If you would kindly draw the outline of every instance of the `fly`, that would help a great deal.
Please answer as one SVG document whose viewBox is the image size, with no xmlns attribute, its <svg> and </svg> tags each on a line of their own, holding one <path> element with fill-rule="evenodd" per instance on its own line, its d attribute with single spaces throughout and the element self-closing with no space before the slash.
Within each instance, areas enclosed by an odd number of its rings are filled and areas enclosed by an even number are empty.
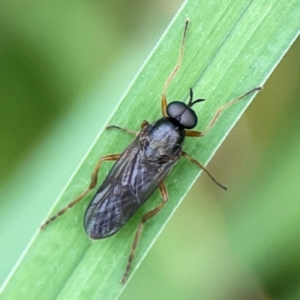
<svg viewBox="0 0 300 300">
<path fill-rule="evenodd" d="M 214 125 L 222 111 L 246 96 L 263 88 L 257 87 L 222 106 L 215 113 L 205 130 L 201 132 L 192 130 L 197 125 L 198 119 L 196 114 L 192 107 L 197 103 L 204 101 L 204 99 L 193 100 L 193 92 L 190 87 L 190 98 L 188 104 L 178 101 L 167 103 L 166 90 L 181 66 L 184 46 L 189 20 L 186 19 L 183 36 L 176 65 L 167 79 L 164 86 L 161 98 L 161 108 L 163 117 L 151 124 L 146 121 L 142 122 L 140 132 L 129 130 L 116 126 L 110 126 L 106 129 L 118 129 L 136 135 L 134 139 L 122 154 L 107 155 L 100 158 L 93 172 L 89 187 L 85 190 L 81 194 L 42 225 L 42 229 L 86 196 L 97 185 L 98 171 L 104 161 L 116 161 L 106 178 L 95 194 L 86 211 L 84 219 L 84 227 L 88 236 L 93 239 L 100 239 L 108 237 L 119 231 L 158 188 L 162 197 L 162 202 L 152 210 L 143 215 L 136 232 L 124 274 L 121 282 L 125 283 L 128 277 L 137 247 L 145 222 L 157 214 L 168 201 L 168 194 L 164 181 L 181 156 L 186 158 L 200 168 L 220 187 L 226 191 L 227 187 L 217 181 L 209 171 L 198 161 L 186 153 L 182 148 L 185 137 L 201 137 L 207 134 Z"/>
</svg>

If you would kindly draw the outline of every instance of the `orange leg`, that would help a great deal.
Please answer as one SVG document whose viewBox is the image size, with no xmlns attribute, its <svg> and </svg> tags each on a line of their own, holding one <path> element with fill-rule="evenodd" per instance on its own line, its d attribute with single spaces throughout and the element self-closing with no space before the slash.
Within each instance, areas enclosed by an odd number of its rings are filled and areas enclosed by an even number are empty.
<svg viewBox="0 0 300 300">
<path fill-rule="evenodd" d="M 182 62 L 184 46 L 186 36 L 188 25 L 190 21 L 189 19 L 186 19 L 183 36 L 180 48 L 179 50 L 179 54 L 177 62 L 174 68 L 169 76 L 166 81 L 164 86 L 161 98 L 162 115 L 165 117 L 167 117 L 166 109 L 167 107 L 167 101 L 166 92 L 169 85 L 173 79 L 180 68 Z"/>
<path fill-rule="evenodd" d="M 98 177 L 98 173 L 102 162 L 107 161 L 114 161 L 118 159 L 122 155 L 120 154 L 116 154 L 112 155 L 109 155 L 101 157 L 96 166 L 92 174 L 91 182 L 90 183 L 89 187 L 85 190 L 77 197 L 73 200 L 66 206 L 60 210 L 57 214 L 54 215 L 50 218 L 44 223 L 42 224 L 40 228 L 43 229 L 50 223 L 66 212 L 66 211 L 72 207 L 85 197 L 88 193 L 91 190 L 96 186 Z"/>
<path fill-rule="evenodd" d="M 187 154 L 186 152 L 182 151 L 180 155 L 186 158 L 190 161 L 195 164 L 205 172 L 210 178 L 210 179 L 220 187 L 225 190 L 227 190 L 227 186 L 224 185 L 217 181 L 209 171 L 198 161 L 192 157 Z"/>
<path fill-rule="evenodd" d="M 136 135 L 137 133 L 137 131 L 133 130 L 126 129 L 119 126 L 113 125 L 109 126 L 108 127 L 107 125 L 106 130 L 115 129 L 117 129 L 130 134 Z"/>
<path fill-rule="evenodd" d="M 186 130 L 186 136 L 191 137 L 200 137 L 205 135 L 209 132 L 216 122 L 221 113 L 229 107 L 253 92 L 262 90 L 262 87 L 257 87 L 240 96 L 234 99 L 220 107 L 215 113 L 205 130 L 201 132 L 197 131 L 190 130 Z"/>
<path fill-rule="evenodd" d="M 106 127 L 107 130 L 113 129 L 117 129 L 130 134 L 136 135 L 138 132 L 138 131 L 126 129 L 127 128 L 123 128 L 119 126 L 113 125 L 111 125 Z M 149 124 L 145 119 L 141 124 L 141 129 L 142 129 L 149 125 Z"/>
<path fill-rule="evenodd" d="M 128 260 L 126 267 L 125 272 L 121 281 L 123 285 L 127 280 L 135 254 L 136 249 L 141 235 L 146 221 L 151 218 L 153 217 L 161 210 L 168 200 L 168 196 L 166 188 L 164 183 L 162 183 L 159 187 L 160 192 L 162 196 L 163 200 L 158 206 L 144 215 L 143 216 L 139 225 L 137 229 L 130 254 Z"/>
</svg>

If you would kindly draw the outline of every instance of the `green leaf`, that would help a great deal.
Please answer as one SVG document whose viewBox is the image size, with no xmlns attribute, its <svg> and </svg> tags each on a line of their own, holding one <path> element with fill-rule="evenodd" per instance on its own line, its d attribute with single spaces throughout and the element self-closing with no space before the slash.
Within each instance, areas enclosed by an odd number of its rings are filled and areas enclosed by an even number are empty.
<svg viewBox="0 0 300 300">
<path fill-rule="evenodd" d="M 119 104 L 109 122 L 130 129 L 138 129 L 142 120 L 155 121 L 160 115 L 160 96 L 165 80 L 176 63 L 185 17 L 190 18 L 191 22 L 187 36 L 182 67 L 170 86 L 167 94 L 169 100 L 182 100 L 188 98 L 189 87 L 193 87 L 195 97 L 208 99 L 203 105 L 194 106 L 200 118 L 197 129 L 203 130 L 218 107 L 252 88 L 263 84 L 295 39 L 299 31 L 299 6 L 297 1 L 284 2 L 260 1 L 209 2 L 201 4 L 196 1 L 188 1 L 183 6 Z M 82 227 L 84 211 L 92 195 L 87 196 L 84 200 L 58 220 L 36 235 L 5 287 L 1 296 L 8 299 L 33 299 L 115 299 L 125 287 L 118 282 L 122 277 L 137 226 L 143 213 L 156 206 L 161 201 L 158 191 L 121 231 L 108 239 L 92 242 L 87 238 Z M 156 217 L 147 223 L 138 247 L 131 276 L 193 183 L 201 171 L 183 158 L 166 181 L 170 201 Z M 65 189 L 50 215 L 56 212 L 77 195 L 88 185 L 91 172 L 100 156 L 108 154 L 121 152 L 130 141 L 130 136 L 116 131 L 109 132 L 101 131 L 74 176 Z M 192 139 L 186 141 L 185 151 L 203 163 L 207 163 L 249 103 L 251 96 L 224 112 L 211 132 L 200 140 Z M 108 162 L 101 171 L 100 182 L 104 179 L 110 167 Z"/>
</svg>

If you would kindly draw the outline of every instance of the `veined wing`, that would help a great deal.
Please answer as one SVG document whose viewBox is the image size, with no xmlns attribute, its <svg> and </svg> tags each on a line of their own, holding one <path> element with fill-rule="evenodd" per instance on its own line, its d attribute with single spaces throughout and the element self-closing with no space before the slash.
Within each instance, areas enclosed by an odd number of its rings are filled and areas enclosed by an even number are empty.
<svg viewBox="0 0 300 300">
<path fill-rule="evenodd" d="M 87 209 L 84 222 L 86 231 L 91 238 L 98 239 L 110 236 L 120 229 L 128 220 L 151 195 L 157 189 L 169 172 L 174 164 L 173 160 L 163 165 L 158 165 L 150 163 L 146 160 L 140 148 L 140 143 L 138 135 L 134 141 L 130 144 L 112 168 L 108 176 L 98 190 Z"/>
</svg>

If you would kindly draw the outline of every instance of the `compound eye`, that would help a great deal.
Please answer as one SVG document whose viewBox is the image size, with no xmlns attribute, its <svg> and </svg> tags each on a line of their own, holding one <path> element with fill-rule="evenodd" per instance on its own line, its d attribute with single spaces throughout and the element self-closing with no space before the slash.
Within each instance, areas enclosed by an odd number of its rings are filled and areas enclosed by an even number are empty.
<svg viewBox="0 0 300 300">
<path fill-rule="evenodd" d="M 168 104 L 167 109 L 167 113 L 170 118 L 178 119 L 187 108 L 187 105 L 184 103 L 179 101 L 175 101 Z"/>
<path fill-rule="evenodd" d="M 169 117 L 177 120 L 181 126 L 187 129 L 191 129 L 195 127 L 197 125 L 198 119 L 196 113 L 189 107 L 184 103 L 183 102 L 175 101 L 176 102 L 171 102 L 167 107 L 167 113 Z"/>
<path fill-rule="evenodd" d="M 183 113 L 181 116 L 180 123 L 183 127 L 187 129 L 191 129 L 195 127 L 196 127 L 198 120 L 196 113 L 190 108 L 187 108 Z"/>
</svg>

